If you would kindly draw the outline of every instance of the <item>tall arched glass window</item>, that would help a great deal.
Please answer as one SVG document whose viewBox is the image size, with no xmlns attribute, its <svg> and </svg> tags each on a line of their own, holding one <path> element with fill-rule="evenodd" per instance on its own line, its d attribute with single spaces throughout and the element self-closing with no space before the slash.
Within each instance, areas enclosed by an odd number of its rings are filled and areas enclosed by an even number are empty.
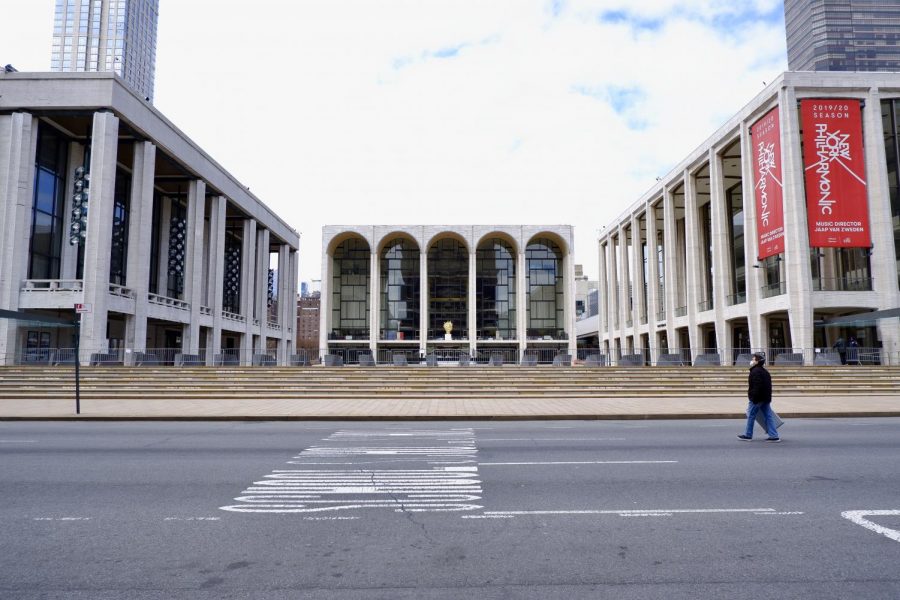
<svg viewBox="0 0 900 600">
<path fill-rule="evenodd" d="M 388 242 L 382 251 L 380 259 L 380 290 L 381 294 L 380 317 L 380 338 L 390 340 L 418 339 L 420 327 L 420 250 L 414 242 L 403 238 L 397 238 Z"/>
<path fill-rule="evenodd" d="M 550 239 L 538 238 L 529 243 L 526 249 L 528 304 L 528 323 L 527 336 L 531 339 L 565 339 L 564 312 L 564 290 L 563 255 L 558 245 Z"/>
<path fill-rule="evenodd" d="M 482 242 L 478 247 L 476 257 L 476 324 L 478 339 L 516 339 L 516 254 L 511 244 L 502 239 L 496 238 Z"/>
<path fill-rule="evenodd" d="M 450 238 L 445 238 L 435 242 L 428 251 L 428 282 L 429 298 L 428 339 L 443 338 L 445 331 L 442 325 L 449 320 L 453 326 L 452 335 L 454 339 L 468 339 L 467 303 L 468 295 L 468 251 L 460 241 Z"/>
<path fill-rule="evenodd" d="M 370 253 L 368 244 L 360 238 L 351 238 L 341 243 L 334 251 L 332 262 L 332 324 L 331 339 L 369 339 L 369 301 Z"/>
</svg>

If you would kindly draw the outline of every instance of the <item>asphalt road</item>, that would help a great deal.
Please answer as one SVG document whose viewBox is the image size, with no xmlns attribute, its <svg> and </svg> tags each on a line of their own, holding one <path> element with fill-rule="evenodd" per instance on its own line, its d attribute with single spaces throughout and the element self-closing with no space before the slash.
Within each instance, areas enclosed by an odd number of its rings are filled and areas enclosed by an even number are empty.
<svg viewBox="0 0 900 600">
<path fill-rule="evenodd" d="M 306 599 L 567 598 L 729 598 L 900 599 L 900 419 L 795 419 L 784 425 L 781 444 L 738 441 L 739 421 L 631 421 L 279 423 L 252 422 L 188 423 L 0 422 L 0 598 L 84 599 L 127 598 L 302 598 Z"/>
</svg>

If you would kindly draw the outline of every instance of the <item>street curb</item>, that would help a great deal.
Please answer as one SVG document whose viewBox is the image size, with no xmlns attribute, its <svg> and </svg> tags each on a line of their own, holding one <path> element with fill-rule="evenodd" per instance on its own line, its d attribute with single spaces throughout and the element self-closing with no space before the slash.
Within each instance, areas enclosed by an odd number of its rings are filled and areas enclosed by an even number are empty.
<svg viewBox="0 0 900 600">
<path fill-rule="evenodd" d="M 606 415 L 588 414 L 554 415 L 546 414 L 528 415 L 419 415 L 327 416 L 323 415 L 303 416 L 294 415 L 246 416 L 233 415 L 225 416 L 87 416 L 81 415 L 28 417 L 0 416 L 0 422 L 41 421 L 86 421 L 99 422 L 108 421 L 119 422 L 123 421 L 144 422 L 173 422 L 177 421 L 194 422 L 205 421 L 209 422 L 246 421 L 306 421 L 312 422 L 333 421 L 351 421 L 355 422 L 374 421 L 524 421 L 559 420 L 679 420 L 746 419 L 744 413 L 720 413 L 680 414 L 612 414 Z M 900 411 L 865 411 L 861 412 L 849 412 L 779 413 L 783 419 L 829 418 L 891 418 L 900 417 Z"/>
</svg>

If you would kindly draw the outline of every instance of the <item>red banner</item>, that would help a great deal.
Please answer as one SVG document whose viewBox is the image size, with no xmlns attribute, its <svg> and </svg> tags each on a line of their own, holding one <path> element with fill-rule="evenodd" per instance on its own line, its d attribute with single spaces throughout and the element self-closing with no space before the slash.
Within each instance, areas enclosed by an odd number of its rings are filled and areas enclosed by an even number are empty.
<svg viewBox="0 0 900 600">
<path fill-rule="evenodd" d="M 780 141 L 780 125 L 779 110 L 777 106 L 751 126 L 750 130 L 753 147 L 756 213 L 758 244 L 757 259 L 762 259 L 784 252 L 783 188 L 782 181 L 782 167 Z"/>
<path fill-rule="evenodd" d="M 864 146 L 861 119 L 861 104 L 859 100 L 847 99 L 806 99 L 801 101 L 801 115 L 808 224 L 811 247 L 871 247 L 868 217 L 867 190 L 865 177 Z"/>
</svg>

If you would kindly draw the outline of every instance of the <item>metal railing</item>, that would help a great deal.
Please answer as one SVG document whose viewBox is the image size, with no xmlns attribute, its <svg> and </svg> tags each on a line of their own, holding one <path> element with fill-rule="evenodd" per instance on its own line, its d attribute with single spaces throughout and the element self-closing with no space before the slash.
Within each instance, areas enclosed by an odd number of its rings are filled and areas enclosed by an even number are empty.
<svg viewBox="0 0 900 600">
<path fill-rule="evenodd" d="M 728 306 L 746 303 L 747 297 L 745 292 L 740 292 L 726 296 L 726 301 Z"/>
<path fill-rule="evenodd" d="M 527 366 L 555 365 L 560 366 L 572 365 L 573 359 L 564 349 L 549 347 L 528 347 L 522 352 L 517 348 L 495 348 L 485 347 L 470 353 L 468 348 L 428 348 L 423 355 L 418 348 L 402 349 L 380 349 L 373 354 L 370 349 L 361 347 L 353 348 L 333 346 L 320 350 L 322 364 L 329 366 L 354 366 L 369 367 L 392 366 L 482 366 L 493 367 L 518 365 Z"/>
<path fill-rule="evenodd" d="M 768 298 L 786 294 L 786 289 L 785 282 L 781 281 L 771 284 L 765 285 L 761 287 L 761 298 Z"/>
<path fill-rule="evenodd" d="M 714 306 L 714 301 L 711 299 L 705 300 L 698 303 L 698 312 L 703 312 L 713 310 Z"/>
<path fill-rule="evenodd" d="M 687 312 L 687 307 L 685 306 L 678 306 L 680 307 L 675 307 L 674 312 L 675 317 L 682 317 L 686 316 Z"/>
<path fill-rule="evenodd" d="M 815 291 L 873 291 L 873 278 L 855 278 L 843 277 L 841 278 L 813 278 L 812 283 L 812 289 Z"/>
<path fill-rule="evenodd" d="M 180 348 L 116 349 L 80 348 L 78 355 L 81 364 L 87 366 L 172 366 L 176 367 L 189 366 L 280 366 L 278 351 L 273 349 L 269 350 L 242 348 L 221 349 L 217 354 L 202 348 L 194 353 L 187 352 Z M 75 348 L 42 348 L 40 349 L 26 349 L 6 357 L 6 364 L 41 366 L 55 366 L 74 365 L 76 360 Z M 287 366 L 300 366 L 318 363 L 318 357 L 310 355 L 303 349 L 293 351 L 287 358 Z"/>
</svg>

